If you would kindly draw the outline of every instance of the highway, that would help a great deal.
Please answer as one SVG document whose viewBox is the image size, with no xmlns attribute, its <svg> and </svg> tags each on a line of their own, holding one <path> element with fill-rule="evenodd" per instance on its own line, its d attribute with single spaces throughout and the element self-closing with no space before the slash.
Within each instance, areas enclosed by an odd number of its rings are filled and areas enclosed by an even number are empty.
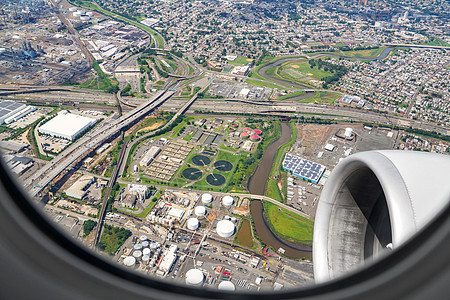
<svg viewBox="0 0 450 300">
<path fill-rule="evenodd" d="M 207 85 L 202 89 L 200 90 L 192 97 L 186 103 L 186 100 L 181 100 L 185 103 L 182 103 L 180 108 L 178 109 L 176 114 L 171 118 L 171 120 L 162 127 L 154 131 L 147 133 L 136 139 L 130 144 L 127 143 L 126 148 L 125 159 L 127 159 L 130 153 L 132 146 L 137 143 L 141 141 L 149 136 L 154 134 L 156 132 L 163 130 L 175 121 L 177 117 L 185 113 L 197 99 L 198 98 L 198 94 L 204 91 L 209 85 Z M 123 175 L 125 165 L 122 165 L 119 172 L 120 175 Z"/>
<path fill-rule="evenodd" d="M 25 182 L 25 187 L 31 189 L 30 195 L 35 198 L 47 185 L 61 173 L 67 169 L 73 164 L 83 158 L 89 153 L 101 145 L 104 141 L 113 136 L 126 127 L 142 118 L 162 103 L 171 97 L 175 93 L 172 91 L 160 91 L 148 101 L 119 118 L 115 120 L 106 120 L 67 148 L 49 163 L 34 174 Z"/>
<path fill-rule="evenodd" d="M 352 120 L 379 124 L 394 125 L 405 128 L 410 127 L 430 131 L 435 131 L 448 136 L 450 132 L 448 128 L 438 126 L 432 123 L 428 123 L 414 120 L 403 117 L 378 113 L 359 109 L 305 103 L 284 101 L 275 103 L 269 102 L 265 105 L 260 102 L 254 102 L 236 99 L 232 100 L 215 99 L 214 101 L 205 99 L 202 99 L 195 102 L 190 109 L 192 113 L 196 110 L 217 112 L 220 113 L 240 113 L 271 114 L 275 113 L 292 117 L 295 114 L 303 113 L 308 114 L 322 114 L 317 116 L 318 118 L 348 121 Z M 163 109 L 171 110 L 180 108 L 184 103 L 183 99 L 173 98 L 162 106 Z"/>
</svg>

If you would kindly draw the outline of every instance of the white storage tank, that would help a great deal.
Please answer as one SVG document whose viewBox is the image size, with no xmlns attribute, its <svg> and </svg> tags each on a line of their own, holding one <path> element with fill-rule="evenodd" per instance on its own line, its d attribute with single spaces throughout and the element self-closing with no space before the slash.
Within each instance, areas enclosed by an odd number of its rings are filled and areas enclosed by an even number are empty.
<svg viewBox="0 0 450 300">
<path fill-rule="evenodd" d="M 207 204 L 212 202 L 212 195 L 208 193 L 205 193 L 204 195 L 203 193 L 201 198 L 203 203 Z"/>
<path fill-rule="evenodd" d="M 150 260 L 150 256 L 148 255 L 143 255 L 142 259 L 143 263 L 148 264 L 149 260 Z"/>
<path fill-rule="evenodd" d="M 90 17 L 86 15 L 81 15 L 80 18 L 80 20 L 85 21 L 89 21 L 90 19 Z"/>
<path fill-rule="evenodd" d="M 136 264 L 136 260 L 135 258 L 131 256 L 127 256 L 123 261 L 124 265 L 130 267 L 134 266 Z"/>
<path fill-rule="evenodd" d="M 88 12 L 85 14 L 91 17 L 95 16 L 94 15 L 92 12 Z"/>
<path fill-rule="evenodd" d="M 73 17 L 80 17 L 82 14 L 78 11 L 77 11 L 73 13 Z"/>
<path fill-rule="evenodd" d="M 77 11 L 77 8 L 76 7 L 73 7 L 69 8 L 70 13 L 71 12 L 73 12 Z"/>
<path fill-rule="evenodd" d="M 190 218 L 189 220 L 188 218 L 187 224 L 187 228 L 191 230 L 195 230 L 198 229 L 199 225 L 199 222 L 197 218 Z"/>
<path fill-rule="evenodd" d="M 345 130 L 345 134 L 344 134 L 346 138 L 351 138 L 353 133 L 353 129 L 351 128 L 346 128 Z"/>
<path fill-rule="evenodd" d="M 146 248 L 142 250 L 142 251 L 143 256 L 147 256 L 146 255 L 150 256 L 151 250 L 148 248 Z"/>
<path fill-rule="evenodd" d="M 200 286 L 203 284 L 204 278 L 204 273 L 197 269 L 190 269 L 186 274 L 186 283 L 187 285 L 196 286 Z"/>
<path fill-rule="evenodd" d="M 86 11 L 81 9 L 80 9 L 76 12 L 78 12 L 83 15 L 84 14 L 86 14 Z"/>
<path fill-rule="evenodd" d="M 148 248 L 150 243 L 148 242 L 150 241 L 143 241 L 142 244 L 143 249 L 144 248 Z"/>
<path fill-rule="evenodd" d="M 235 231 L 235 226 L 231 221 L 227 220 L 222 220 L 217 223 L 217 227 L 216 230 L 220 237 L 229 237 L 233 235 Z"/>
<path fill-rule="evenodd" d="M 138 250 L 137 250 L 133 252 L 133 257 L 135 257 L 137 259 L 142 257 L 142 251 Z"/>
<path fill-rule="evenodd" d="M 135 250 L 139 250 L 142 249 L 142 245 L 140 244 L 135 244 L 134 247 Z"/>
<path fill-rule="evenodd" d="M 231 291 L 235 291 L 235 285 L 230 281 L 223 281 L 219 283 L 218 288 L 220 290 Z"/>
<path fill-rule="evenodd" d="M 225 196 L 224 198 L 223 196 L 222 202 L 224 206 L 229 206 L 233 205 L 234 201 L 232 197 L 230 196 Z"/>
<path fill-rule="evenodd" d="M 139 239 L 140 239 L 141 242 L 147 241 L 148 239 L 149 238 L 145 235 L 141 235 Z"/>
<path fill-rule="evenodd" d="M 195 209 L 195 215 L 199 217 L 207 215 L 206 214 L 206 208 L 203 206 L 197 206 Z"/>
</svg>

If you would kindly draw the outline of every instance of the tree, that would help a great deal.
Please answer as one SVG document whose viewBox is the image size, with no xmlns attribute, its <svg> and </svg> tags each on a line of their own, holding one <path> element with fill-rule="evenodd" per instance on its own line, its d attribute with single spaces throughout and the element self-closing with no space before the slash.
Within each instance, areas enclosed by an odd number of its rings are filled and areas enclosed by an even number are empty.
<svg viewBox="0 0 450 300">
<path fill-rule="evenodd" d="M 97 226 L 97 222 L 92 220 L 86 220 L 83 225 L 83 229 L 84 237 L 85 237 Z"/>
</svg>

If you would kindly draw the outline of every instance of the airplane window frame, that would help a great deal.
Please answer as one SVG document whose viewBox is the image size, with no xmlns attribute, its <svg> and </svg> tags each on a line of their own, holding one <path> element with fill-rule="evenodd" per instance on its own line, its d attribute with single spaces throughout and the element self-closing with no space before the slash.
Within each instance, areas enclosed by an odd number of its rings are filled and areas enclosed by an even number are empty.
<svg viewBox="0 0 450 300">
<path fill-rule="evenodd" d="M 196 288 L 171 283 L 167 281 L 142 275 L 137 272 L 130 272 L 124 267 L 115 264 L 86 248 L 58 229 L 51 222 L 29 197 L 7 169 L 2 159 L 0 159 L 0 205 L 1 213 L 9 214 L 14 223 L 9 225 L 16 226 L 26 232 L 32 224 L 46 239 L 33 238 L 45 249 L 50 252 L 57 250 L 62 252 L 74 259 L 66 262 L 73 267 L 76 260 L 82 260 L 97 269 L 99 273 L 91 274 L 85 276 L 97 276 L 97 274 L 107 274 L 114 277 L 124 284 L 116 288 L 118 295 L 125 292 L 130 293 L 128 298 L 143 297 L 142 290 L 133 292 L 133 288 L 138 286 L 149 293 L 143 298 L 158 299 L 156 293 L 164 293 L 167 299 L 194 298 L 207 299 L 274 299 L 274 296 L 279 299 L 363 299 L 396 299 L 400 297 L 411 296 L 438 275 L 450 276 L 450 256 L 445 254 L 450 250 L 450 205 L 447 205 L 433 221 L 402 246 L 396 249 L 390 254 L 356 271 L 331 281 L 320 284 L 288 289 L 275 292 L 244 293 L 240 292 L 225 292 L 217 290 Z M 420 270 L 417 261 L 428 258 L 428 267 L 419 272 L 413 272 Z M 14 241 L 4 239 L 4 234 L 0 232 L 0 244 L 14 243 Z M 441 285 L 441 292 L 448 292 L 448 287 Z M 417 283 L 410 287 L 411 282 Z"/>
</svg>

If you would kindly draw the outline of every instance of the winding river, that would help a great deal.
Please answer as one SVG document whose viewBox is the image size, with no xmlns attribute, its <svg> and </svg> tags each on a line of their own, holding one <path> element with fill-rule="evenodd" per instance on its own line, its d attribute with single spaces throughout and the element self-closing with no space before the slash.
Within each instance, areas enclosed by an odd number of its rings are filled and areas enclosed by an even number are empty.
<svg viewBox="0 0 450 300">
<path fill-rule="evenodd" d="M 261 201 L 253 200 L 250 206 L 250 210 L 257 235 L 266 245 L 271 246 L 275 251 L 282 247 L 285 251 L 284 256 L 299 259 L 304 258 L 311 259 L 312 249 L 310 246 L 299 244 L 295 244 L 281 239 L 271 230 L 264 215 L 264 208 Z M 251 194 L 264 195 L 266 184 L 272 168 L 275 155 L 278 149 L 289 141 L 291 137 L 291 129 L 288 122 L 281 122 L 281 133 L 280 137 L 269 145 L 266 149 L 260 163 L 248 183 L 248 189 Z"/>
<path fill-rule="evenodd" d="M 279 238 L 271 229 L 264 214 L 264 208 L 262 202 L 257 200 L 252 200 L 250 207 L 250 211 L 253 219 L 256 232 L 259 237 L 266 245 L 271 246 L 275 251 L 282 247 L 285 251 L 284 256 L 299 259 L 303 258 L 312 259 L 312 247 L 305 245 L 292 243 Z M 289 123 L 281 122 L 281 133 L 280 137 L 269 145 L 266 149 L 260 163 L 254 173 L 249 180 L 247 187 L 251 194 L 264 195 L 267 181 L 270 175 L 276 153 L 279 148 L 290 140 L 291 134 Z M 288 61 L 297 60 L 302 59 L 293 57 L 282 59 L 261 68 L 257 73 L 276 82 L 304 89 L 311 89 L 311 88 L 300 84 L 288 82 L 284 80 L 278 79 L 266 74 L 267 70 Z M 377 58 L 355 58 L 343 57 L 345 59 L 372 60 L 380 60 L 386 58 L 393 48 L 387 47 Z M 304 95 L 296 96 L 295 100 L 311 97 L 314 92 L 308 92 Z M 326 55 L 338 57 L 342 57 L 335 54 L 319 54 L 311 58 L 315 58 Z"/>
</svg>

